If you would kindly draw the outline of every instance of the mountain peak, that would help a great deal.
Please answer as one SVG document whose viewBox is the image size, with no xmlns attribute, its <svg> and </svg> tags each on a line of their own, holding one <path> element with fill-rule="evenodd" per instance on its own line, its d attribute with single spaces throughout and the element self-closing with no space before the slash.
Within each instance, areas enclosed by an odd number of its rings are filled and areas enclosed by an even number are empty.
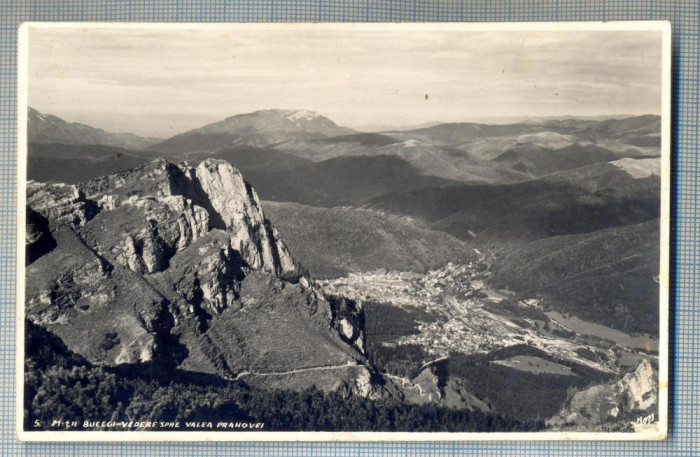
<svg viewBox="0 0 700 457">
<path fill-rule="evenodd" d="M 317 112 L 304 109 L 263 109 L 250 112 L 233 115 L 225 118 L 224 121 L 215 122 L 214 124 L 228 121 L 268 117 L 284 119 L 292 121 L 301 120 L 311 120 L 319 118 L 326 118 Z"/>
<path fill-rule="evenodd" d="M 28 111 L 28 123 L 27 134 L 29 143 L 49 144 L 58 143 L 70 145 L 101 145 L 136 150 L 144 150 L 163 140 L 157 139 L 140 137 L 131 133 L 114 133 L 76 122 L 69 122 L 50 114 L 45 114 L 29 106 Z"/>
<path fill-rule="evenodd" d="M 223 229 L 230 233 L 231 245 L 234 250 L 238 251 L 245 262 L 253 269 L 263 269 L 278 274 L 293 273 L 296 269 L 296 265 L 283 242 L 279 239 L 279 235 L 264 216 L 257 194 L 245 180 L 239 171 L 227 161 L 214 159 L 206 159 L 192 172 L 196 177 L 197 185 L 204 193 L 213 216 L 223 225 Z"/>
<path fill-rule="evenodd" d="M 202 296 L 201 304 L 217 314 L 233 304 L 239 281 L 252 271 L 260 271 L 279 278 L 294 278 L 299 269 L 277 232 L 265 217 L 257 195 L 238 170 L 227 162 L 210 158 L 193 168 L 184 163 L 177 166 L 160 158 L 136 168 L 90 181 L 78 186 L 29 182 L 27 205 L 46 221 L 42 235 L 47 239 L 60 233 L 75 232 L 82 244 L 106 262 L 142 276 L 157 274 L 169 275 L 181 266 L 201 265 L 188 273 L 198 279 L 193 283 L 180 281 L 173 286 L 183 296 Z M 38 263 L 52 251 L 34 253 Z M 59 240 L 58 250 L 63 249 Z M 67 233 L 63 239 L 71 239 Z"/>
<path fill-rule="evenodd" d="M 240 147 L 256 147 L 261 148 L 292 140 L 305 139 L 320 139 L 357 133 L 350 129 L 339 126 L 327 117 L 313 111 L 301 109 L 266 109 L 248 113 L 235 115 L 173 137 L 156 146 L 154 150 L 171 153 L 183 153 L 214 152 L 225 149 Z"/>
<path fill-rule="evenodd" d="M 296 121 L 303 120 L 308 121 L 313 120 L 322 116 L 318 113 L 313 111 L 307 110 L 284 110 L 282 111 L 286 118 L 292 121 Z"/>
</svg>

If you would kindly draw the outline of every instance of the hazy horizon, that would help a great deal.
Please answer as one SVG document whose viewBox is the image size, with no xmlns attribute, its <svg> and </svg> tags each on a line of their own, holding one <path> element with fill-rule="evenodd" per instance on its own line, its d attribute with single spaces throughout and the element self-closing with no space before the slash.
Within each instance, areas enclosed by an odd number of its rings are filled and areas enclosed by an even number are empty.
<svg viewBox="0 0 700 457">
<path fill-rule="evenodd" d="M 517 124 L 532 119 L 571 119 L 594 120 L 619 119 L 649 115 L 661 115 L 658 113 L 642 113 L 638 114 L 621 113 L 617 114 L 588 115 L 584 116 L 571 115 L 551 116 L 518 116 L 511 118 L 505 117 L 485 118 L 478 120 L 468 119 L 460 121 L 430 121 L 418 124 L 402 125 L 392 125 L 380 123 L 376 124 L 366 124 L 352 127 L 335 122 L 336 124 L 342 127 L 349 127 L 355 130 L 368 133 L 387 131 L 394 129 L 423 128 L 435 125 L 451 123 L 473 123 L 478 124 L 501 125 Z M 44 115 L 50 115 L 58 117 L 66 122 L 83 124 L 88 126 L 102 129 L 109 133 L 124 134 L 122 133 L 133 134 L 137 133 L 124 130 L 115 130 L 108 127 L 98 126 L 90 123 L 66 118 L 54 113 L 41 111 L 30 105 L 29 108 L 34 109 Z M 139 135 L 137 136 L 163 139 L 167 139 L 173 136 L 203 127 L 208 124 L 218 122 L 230 117 L 249 114 L 254 112 L 237 113 L 229 115 L 205 124 L 174 133 L 166 137 L 149 135 Z M 307 110 L 304 108 L 265 108 L 255 111 L 276 110 Z M 318 114 L 325 116 L 323 112 Z M 328 118 L 332 121 L 336 120 Z"/>
<path fill-rule="evenodd" d="M 255 31 L 136 29 L 31 28 L 29 36 L 29 105 L 43 113 L 113 132 L 128 132 L 143 136 L 165 138 L 238 114 L 267 109 L 307 109 L 325 116 L 340 125 L 364 131 L 368 125 L 402 127 L 437 122 L 511 123 L 530 118 L 635 116 L 661 113 L 661 32 L 629 31 L 398 31 L 261 30 Z"/>
</svg>

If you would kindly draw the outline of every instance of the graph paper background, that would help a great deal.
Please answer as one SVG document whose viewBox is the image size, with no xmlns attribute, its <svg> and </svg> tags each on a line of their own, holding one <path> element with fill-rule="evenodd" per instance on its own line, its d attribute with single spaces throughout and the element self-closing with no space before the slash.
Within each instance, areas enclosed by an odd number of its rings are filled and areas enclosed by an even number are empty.
<svg viewBox="0 0 700 457">
<path fill-rule="evenodd" d="M 700 56 L 698 0 L 656 1 L 549 0 L 400 1 L 356 0 L 294 1 L 254 0 L 235 2 L 204 0 L 195 1 L 91 0 L 0 0 L 0 417 L 0 456 L 233 456 L 256 455 L 322 456 L 421 455 L 448 456 L 700 456 L 699 438 L 700 356 L 697 345 L 700 323 L 694 308 L 700 286 L 697 281 L 700 241 L 698 233 L 699 121 Z M 15 272 L 16 68 L 17 26 L 23 21 L 133 21 L 166 22 L 380 21 L 522 21 L 646 20 L 671 19 L 673 27 L 673 178 L 671 270 L 673 287 L 671 299 L 670 418 L 669 439 L 661 442 L 609 442 L 413 443 L 267 443 L 91 444 L 22 444 L 15 440 Z"/>
</svg>

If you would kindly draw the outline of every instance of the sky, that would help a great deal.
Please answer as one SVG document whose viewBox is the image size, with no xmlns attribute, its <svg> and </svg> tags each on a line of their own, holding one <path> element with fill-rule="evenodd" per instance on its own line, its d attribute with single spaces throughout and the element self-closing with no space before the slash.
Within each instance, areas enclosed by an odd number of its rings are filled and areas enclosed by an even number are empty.
<svg viewBox="0 0 700 457">
<path fill-rule="evenodd" d="M 165 138 L 234 115 L 268 108 L 313 110 L 344 126 L 365 129 L 370 126 L 404 126 L 435 122 L 505 122 L 509 119 L 542 117 L 659 114 L 661 110 L 661 31 L 447 31 L 213 30 L 30 28 L 28 52 L 28 104 L 39 111 L 111 131 Z"/>
</svg>

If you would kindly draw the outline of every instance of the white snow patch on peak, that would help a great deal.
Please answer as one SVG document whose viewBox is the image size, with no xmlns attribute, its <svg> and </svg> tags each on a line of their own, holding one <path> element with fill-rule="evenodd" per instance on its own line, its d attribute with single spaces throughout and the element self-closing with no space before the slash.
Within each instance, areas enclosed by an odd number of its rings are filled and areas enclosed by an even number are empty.
<svg viewBox="0 0 700 457">
<path fill-rule="evenodd" d="M 427 143 L 414 139 L 410 139 L 401 143 L 402 146 L 406 148 L 414 147 L 423 146 L 427 145 Z"/>
<path fill-rule="evenodd" d="M 285 112 L 285 117 L 291 121 L 308 120 L 312 120 L 321 116 L 317 113 L 312 111 L 306 110 L 290 110 Z"/>
<path fill-rule="evenodd" d="M 651 176 L 651 175 L 660 176 L 660 158 L 648 158 L 642 159 L 624 158 L 610 163 L 625 171 L 633 177 L 637 179 L 645 178 Z"/>
</svg>

